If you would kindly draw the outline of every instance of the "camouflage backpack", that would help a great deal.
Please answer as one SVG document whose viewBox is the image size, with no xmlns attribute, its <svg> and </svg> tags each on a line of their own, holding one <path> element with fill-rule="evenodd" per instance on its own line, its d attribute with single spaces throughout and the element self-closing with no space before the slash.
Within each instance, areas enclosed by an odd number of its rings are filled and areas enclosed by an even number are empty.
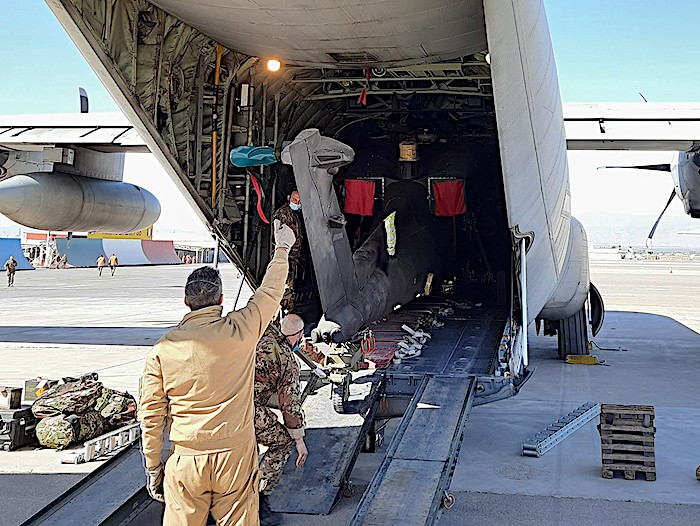
<svg viewBox="0 0 700 526">
<path fill-rule="evenodd" d="M 60 415 L 81 414 L 93 409 L 95 403 L 102 391 L 102 383 L 97 381 L 97 374 L 92 373 L 77 379 L 66 378 L 64 383 L 50 388 L 35 401 L 32 406 L 32 411 L 38 419 Z"/>
<path fill-rule="evenodd" d="M 110 428 L 116 428 L 132 421 L 136 418 L 136 400 L 127 392 L 122 392 L 103 387 L 101 393 L 96 402 L 94 409 L 100 413 Z"/>
<path fill-rule="evenodd" d="M 75 443 L 97 437 L 104 432 L 105 427 L 103 417 L 96 411 L 90 411 L 81 415 L 62 415 L 54 416 L 42 419 L 36 426 L 36 435 L 41 445 L 55 449 L 63 449 Z"/>
</svg>

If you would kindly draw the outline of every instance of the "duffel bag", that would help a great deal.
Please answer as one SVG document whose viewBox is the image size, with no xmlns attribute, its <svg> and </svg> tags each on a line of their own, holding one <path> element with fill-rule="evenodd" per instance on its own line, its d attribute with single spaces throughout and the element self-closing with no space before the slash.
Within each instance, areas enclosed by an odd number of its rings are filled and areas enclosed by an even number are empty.
<svg viewBox="0 0 700 526">
<path fill-rule="evenodd" d="M 41 445 L 55 449 L 63 449 L 75 443 L 97 437 L 104 432 L 105 427 L 104 420 L 97 411 L 90 411 L 81 415 L 59 415 L 42 419 L 36 426 L 36 435 Z"/>
<path fill-rule="evenodd" d="M 105 420 L 108 426 L 112 428 L 119 427 L 136 419 L 136 401 L 134 397 L 127 392 L 122 392 L 109 388 L 103 387 L 101 393 L 96 402 L 94 408 Z"/>
<path fill-rule="evenodd" d="M 82 414 L 94 408 L 95 403 L 102 391 L 103 384 L 96 380 L 97 376 L 94 372 L 79 379 L 69 379 L 64 383 L 50 388 L 35 401 L 32 406 L 32 411 L 37 418 L 45 418 L 60 415 Z"/>
</svg>

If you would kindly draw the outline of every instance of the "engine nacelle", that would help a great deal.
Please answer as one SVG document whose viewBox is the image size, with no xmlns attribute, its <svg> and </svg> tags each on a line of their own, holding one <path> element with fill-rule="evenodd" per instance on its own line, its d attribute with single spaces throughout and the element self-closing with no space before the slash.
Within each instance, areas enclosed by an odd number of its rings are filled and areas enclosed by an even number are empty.
<svg viewBox="0 0 700 526">
<path fill-rule="evenodd" d="M 700 152 L 679 152 L 678 159 L 671 167 L 671 173 L 673 178 L 676 193 L 683 203 L 685 212 L 693 218 L 700 218 Z"/>
<path fill-rule="evenodd" d="M 25 226 L 42 230 L 75 231 L 79 232 L 94 231 L 114 233 L 129 233 L 150 227 L 160 216 L 160 203 L 151 193 L 137 186 L 122 182 L 102 180 L 58 172 L 17 175 L 0 182 L 0 212 L 12 220 Z"/>
<path fill-rule="evenodd" d="M 561 320 L 573 315 L 579 311 L 585 303 L 589 293 L 590 281 L 589 261 L 587 235 L 585 229 L 579 221 L 572 217 L 571 221 L 569 241 L 562 271 L 557 282 L 556 288 L 538 316 L 548 320 Z"/>
</svg>

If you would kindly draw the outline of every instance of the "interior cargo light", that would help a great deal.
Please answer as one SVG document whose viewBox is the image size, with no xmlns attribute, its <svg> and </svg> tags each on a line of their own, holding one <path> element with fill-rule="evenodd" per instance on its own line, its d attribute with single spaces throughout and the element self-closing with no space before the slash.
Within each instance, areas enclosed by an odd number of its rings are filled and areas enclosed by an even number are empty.
<svg viewBox="0 0 700 526">
<path fill-rule="evenodd" d="M 280 70 L 281 66 L 281 62 L 275 59 L 271 59 L 267 61 L 267 69 L 272 72 L 276 72 Z"/>
</svg>

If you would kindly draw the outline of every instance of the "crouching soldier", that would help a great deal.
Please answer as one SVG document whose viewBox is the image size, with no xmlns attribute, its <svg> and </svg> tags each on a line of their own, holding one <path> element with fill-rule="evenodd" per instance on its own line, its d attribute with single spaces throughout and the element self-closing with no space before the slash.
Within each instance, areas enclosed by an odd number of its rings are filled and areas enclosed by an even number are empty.
<svg viewBox="0 0 700 526">
<path fill-rule="evenodd" d="M 255 385 L 255 430 L 257 443 L 269 447 L 260 464 L 262 482 L 260 500 L 260 526 L 274 526 L 282 523 L 280 514 L 271 512 L 267 497 L 277 483 L 295 444 L 297 453 L 296 467 L 302 468 L 308 455 L 304 440 L 305 416 L 301 406 L 299 372 L 299 366 L 292 350 L 302 337 L 303 323 L 299 317 L 295 316 L 300 326 L 298 331 L 287 335 L 272 324 L 269 325 L 257 346 Z M 284 424 L 279 421 L 276 414 L 268 407 L 273 396 L 277 396 L 278 404 L 283 416 Z M 290 326 L 284 319 L 282 323 L 283 330 Z"/>
</svg>

